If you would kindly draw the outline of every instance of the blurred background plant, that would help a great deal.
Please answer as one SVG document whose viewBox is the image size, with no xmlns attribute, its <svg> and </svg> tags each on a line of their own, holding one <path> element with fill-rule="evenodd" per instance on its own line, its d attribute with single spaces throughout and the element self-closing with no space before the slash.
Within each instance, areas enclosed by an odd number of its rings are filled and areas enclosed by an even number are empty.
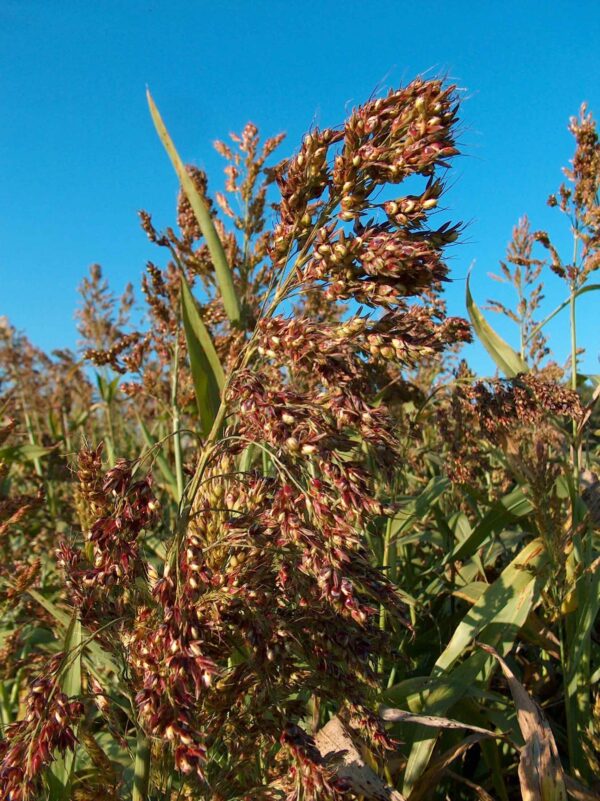
<svg viewBox="0 0 600 801">
<path fill-rule="evenodd" d="M 156 230 L 149 212 L 139 212 L 143 229 L 165 258 L 148 264 L 142 282 L 143 314 L 137 314 L 131 286 L 117 299 L 96 264 L 82 283 L 78 321 L 82 355 L 40 352 L 4 319 L 0 331 L 0 387 L 3 421 L 0 437 L 0 650 L 0 797 L 7 799 L 335 799 L 339 797 L 529 799 L 596 798 L 600 736 L 598 378 L 577 372 L 577 297 L 597 290 L 600 152 L 594 120 L 584 107 L 570 126 L 577 149 L 564 186 L 549 201 L 568 217 L 574 254 L 564 259 L 546 232 L 532 232 L 526 217 L 517 224 L 499 278 L 515 288 L 515 307 L 490 300 L 488 306 L 517 325 L 515 349 L 494 332 L 467 287 L 466 306 L 473 330 L 495 361 L 500 374 L 482 380 L 460 358 L 460 346 L 472 336 L 467 321 L 447 316 L 442 291 L 449 274 L 443 254 L 460 239 L 461 226 L 439 219 L 444 182 L 456 154 L 458 99 L 454 86 L 420 79 L 356 108 L 339 128 L 309 131 L 294 156 L 276 162 L 282 135 L 262 141 L 254 124 L 214 146 L 225 161 L 226 191 L 213 193 L 201 169 L 183 164 L 150 96 L 151 118 L 182 183 L 177 208 L 178 229 Z M 569 308 L 570 364 L 556 365 L 544 326 Z M 566 280 L 566 300 L 542 319 L 544 277 L 549 269 Z"/>
</svg>

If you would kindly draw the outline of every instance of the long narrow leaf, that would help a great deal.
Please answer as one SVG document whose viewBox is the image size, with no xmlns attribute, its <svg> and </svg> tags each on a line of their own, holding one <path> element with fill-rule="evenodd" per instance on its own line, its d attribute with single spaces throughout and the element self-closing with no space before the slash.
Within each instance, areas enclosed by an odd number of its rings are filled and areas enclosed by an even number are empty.
<svg viewBox="0 0 600 801">
<path fill-rule="evenodd" d="M 151 760 L 151 745 L 148 738 L 141 728 L 139 729 L 137 735 L 134 769 L 134 774 L 132 796 L 132 801 L 148 801 L 148 790 L 150 774 Z"/>
<path fill-rule="evenodd" d="M 21 444 L 23 445 L 7 446 L 0 449 L 0 460 L 7 461 L 34 461 L 51 453 L 55 449 L 52 447 L 45 447 L 34 444 Z"/>
<path fill-rule="evenodd" d="M 173 497 L 176 497 L 177 489 L 177 483 L 176 478 L 166 458 L 159 448 L 156 448 L 157 440 L 152 434 L 142 419 L 138 416 L 137 418 L 144 441 L 147 447 L 154 450 L 154 457 Z"/>
<path fill-rule="evenodd" d="M 410 499 L 391 521 L 390 530 L 390 536 L 392 539 L 402 533 L 415 518 L 420 519 L 426 515 L 430 511 L 450 485 L 450 481 L 445 477 L 439 476 L 435 476 L 429 482 L 420 495 Z"/>
<path fill-rule="evenodd" d="M 473 298 L 470 289 L 470 273 L 466 283 L 466 305 L 472 325 L 479 339 L 500 370 L 508 377 L 513 377 L 520 373 L 528 372 L 528 365 L 509 344 L 497 334 L 485 319 Z"/>
<path fill-rule="evenodd" d="M 581 734 L 588 726 L 592 715 L 589 689 L 591 685 L 592 651 L 592 638 L 600 609 L 600 570 L 588 569 L 578 578 L 575 591 L 576 608 L 572 614 L 572 632 L 569 638 L 569 650 L 566 661 L 565 692 L 565 703 L 567 714 L 567 731 L 570 742 L 571 765 L 586 782 L 591 780 L 589 764 L 585 754 L 579 747 Z"/>
<path fill-rule="evenodd" d="M 519 486 L 497 501 L 464 540 L 460 541 L 457 545 L 448 555 L 444 561 L 449 562 L 459 560 L 463 561 L 472 556 L 490 535 L 503 529 L 511 521 L 529 514 L 533 508 L 529 500 L 524 493 L 523 487 Z"/>
<path fill-rule="evenodd" d="M 490 585 L 469 610 L 455 631 L 450 642 L 436 662 L 434 671 L 437 675 L 451 668 L 477 636 L 493 621 L 497 625 L 510 622 L 514 619 L 515 606 L 530 602 L 526 590 L 533 590 L 534 576 L 546 560 L 546 554 L 542 543 L 538 539 L 528 544 L 505 569 L 494 583 Z"/>
<path fill-rule="evenodd" d="M 532 700 L 507 663 L 494 649 L 486 645 L 481 647 L 497 659 L 506 678 L 517 710 L 519 724 L 525 743 L 520 753 L 519 776 L 523 801 L 566 801 L 567 794 L 564 774 L 553 733 L 540 707 Z"/>
<path fill-rule="evenodd" d="M 148 89 L 147 98 L 151 115 L 158 134 L 177 174 L 183 190 L 191 206 L 207 244 L 213 263 L 217 280 L 227 315 L 232 322 L 239 322 L 241 315 L 240 306 L 235 289 L 231 270 L 228 264 L 224 249 L 212 220 L 205 201 L 198 192 L 193 182 L 188 174 Z"/>
<path fill-rule="evenodd" d="M 474 653 L 455 669 L 451 669 L 475 639 L 493 646 L 503 655 L 509 652 L 519 631 L 525 623 L 529 613 L 537 601 L 544 579 L 541 572 L 547 561 L 547 554 L 540 540 L 535 540 L 523 549 L 467 613 L 457 628 L 450 642 L 437 661 L 433 671 L 434 676 L 447 676 L 452 683 L 442 685 L 431 692 L 421 711 L 431 715 L 445 715 L 448 709 L 468 693 L 473 684 L 486 682 L 493 668 L 493 661 L 481 658 L 486 654 Z M 416 726 L 413 742 L 404 777 L 404 793 L 408 796 L 415 783 L 427 768 L 436 742 L 424 726 Z"/>
<path fill-rule="evenodd" d="M 94 640 L 90 632 L 82 626 L 82 642 L 84 646 L 84 651 L 88 651 L 92 663 L 97 669 L 101 669 L 118 674 L 119 672 L 119 667 L 109 654 Z M 68 613 L 61 609 L 35 589 L 29 588 L 28 592 L 40 605 L 48 611 L 61 626 L 67 629 L 70 624 L 70 617 Z"/>
<path fill-rule="evenodd" d="M 549 322 L 559 313 L 570 304 L 570 298 L 568 298 L 560 304 L 540 323 L 532 329 L 526 340 L 526 344 L 530 342 L 545 326 Z M 590 284 L 581 288 L 574 293 L 574 297 L 576 298 L 588 292 L 600 290 L 600 284 Z"/>
<path fill-rule="evenodd" d="M 224 372 L 208 331 L 202 320 L 200 313 L 186 280 L 182 274 L 181 279 L 183 320 L 197 403 L 200 416 L 202 432 L 207 435 L 211 428 L 220 406 L 221 401 L 220 392 L 224 384 Z"/>
<path fill-rule="evenodd" d="M 415 714 L 404 710 L 389 708 L 382 708 L 379 712 L 381 718 L 387 722 L 420 724 L 431 728 L 452 729 L 464 729 L 472 731 L 491 737 L 500 737 L 502 736 L 488 729 L 444 717 Z"/>
</svg>

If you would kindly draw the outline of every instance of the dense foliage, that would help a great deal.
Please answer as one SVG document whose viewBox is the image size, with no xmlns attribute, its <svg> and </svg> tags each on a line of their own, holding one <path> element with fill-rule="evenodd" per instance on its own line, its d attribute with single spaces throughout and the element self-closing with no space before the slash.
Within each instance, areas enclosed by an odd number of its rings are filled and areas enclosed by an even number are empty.
<svg viewBox="0 0 600 801">
<path fill-rule="evenodd" d="M 275 162 L 282 135 L 262 142 L 254 125 L 214 146 L 225 160 L 226 192 L 211 192 L 206 174 L 182 163 L 151 98 L 151 116 L 181 181 L 176 230 L 158 231 L 147 211 L 140 213 L 142 227 L 164 258 L 148 265 L 141 284 L 145 313 L 137 315 L 132 286 L 117 299 L 95 264 L 80 288 L 80 357 L 66 350 L 46 355 L 6 321 L 0 327 L 0 719 L 0 800 L 42 799 L 212 799 L 521 799 L 597 798 L 600 742 L 600 497 L 597 416 L 598 378 L 577 372 L 576 308 L 578 295 L 598 289 L 588 278 L 600 265 L 600 148 L 594 122 L 585 109 L 569 124 L 577 145 L 566 183 L 549 202 L 565 214 L 573 235 L 573 258 L 563 258 L 546 232 L 533 232 L 526 217 L 517 226 L 499 277 L 516 288 L 516 308 L 489 302 L 518 326 L 516 350 L 497 335 L 467 290 L 467 320 L 447 316 L 443 296 L 447 248 L 460 246 L 461 225 L 440 219 L 439 203 L 457 148 L 458 95 L 440 80 L 419 80 L 359 107 L 337 128 L 310 131 L 293 157 Z M 572 357 L 565 367 L 555 363 L 544 326 L 569 307 Z M 460 359 L 460 347 L 476 334 L 497 363 L 500 374 L 481 380 Z M 564 278 L 566 301 L 540 321 L 546 270 Z"/>
</svg>

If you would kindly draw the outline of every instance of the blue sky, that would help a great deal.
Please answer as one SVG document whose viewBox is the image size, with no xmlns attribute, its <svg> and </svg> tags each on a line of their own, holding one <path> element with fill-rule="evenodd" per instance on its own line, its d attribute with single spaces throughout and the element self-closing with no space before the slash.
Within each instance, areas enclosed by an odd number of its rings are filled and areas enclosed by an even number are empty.
<svg viewBox="0 0 600 801">
<path fill-rule="evenodd" d="M 446 292 L 451 313 L 464 314 L 465 276 L 474 259 L 473 292 L 479 303 L 504 289 L 486 276 L 497 267 L 518 217 L 527 212 L 534 228 L 548 228 L 565 253 L 571 252 L 567 221 L 545 205 L 546 198 L 562 181 L 560 168 L 572 157 L 573 145 L 565 126 L 583 100 L 600 116 L 600 3 L 595 0 L 572 2 L 436 2 L 301 2 L 142 0 L 0 0 L 0 311 L 44 348 L 75 346 L 76 287 L 92 262 L 100 262 L 116 291 L 130 280 L 137 286 L 147 258 L 161 258 L 138 227 L 137 209 L 149 209 L 159 227 L 175 223 L 176 181 L 149 119 L 144 92 L 148 84 L 184 159 L 204 166 L 218 188 L 223 163 L 210 144 L 252 119 L 266 135 L 286 130 L 288 153 L 309 126 L 338 124 L 348 110 L 377 91 L 408 82 L 417 74 L 445 74 L 463 89 L 461 156 L 456 165 L 447 199 L 448 219 L 468 222 L 463 242 L 450 253 L 452 283 Z M 580 341 L 588 348 L 584 369 L 598 373 L 598 295 L 590 292 L 580 304 Z M 549 329 L 558 357 L 567 358 L 566 316 Z M 547 286 L 547 310 L 563 299 L 564 287 L 551 276 Z M 493 370 L 487 356 L 475 347 L 469 355 L 480 372 Z M 493 316 L 492 321 L 515 344 L 517 334 Z"/>
</svg>

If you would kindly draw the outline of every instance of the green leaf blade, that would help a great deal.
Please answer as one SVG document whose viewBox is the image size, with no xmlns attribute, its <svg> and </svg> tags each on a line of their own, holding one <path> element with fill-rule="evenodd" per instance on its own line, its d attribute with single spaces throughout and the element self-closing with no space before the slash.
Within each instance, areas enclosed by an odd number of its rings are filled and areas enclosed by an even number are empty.
<svg viewBox="0 0 600 801">
<path fill-rule="evenodd" d="M 188 174 L 148 89 L 147 98 L 151 115 L 157 132 L 177 174 L 183 190 L 191 206 L 207 244 L 213 263 L 217 280 L 226 312 L 231 323 L 239 323 L 241 316 L 241 311 L 231 272 L 224 249 L 205 202 Z"/>
<path fill-rule="evenodd" d="M 165 480 L 170 493 L 174 497 L 176 497 L 177 491 L 177 483 L 175 475 L 163 453 L 161 452 L 160 445 L 149 429 L 139 415 L 137 415 L 137 421 L 139 426 L 145 443 L 148 449 L 154 451 L 154 458 Z"/>
<path fill-rule="evenodd" d="M 479 339 L 497 366 L 509 379 L 521 373 L 526 373 L 529 369 L 525 361 L 511 347 L 508 343 L 497 334 L 485 319 L 473 298 L 470 289 L 470 273 L 467 277 L 466 292 L 466 306 L 473 327 Z"/>
<path fill-rule="evenodd" d="M 116 675 L 120 674 L 120 669 L 113 657 L 98 644 L 89 630 L 82 627 L 83 647 L 89 655 L 89 664 L 86 666 L 96 675 L 98 670 L 103 670 Z M 68 613 L 63 609 L 57 606 L 40 592 L 30 587 L 27 591 L 29 595 L 41 605 L 56 621 L 60 626 L 68 630 L 71 619 Z"/>
<path fill-rule="evenodd" d="M 568 298 L 562 302 L 540 323 L 533 328 L 526 340 L 526 345 L 556 316 L 564 309 L 570 305 L 570 298 Z M 574 299 L 589 292 L 600 290 L 600 284 L 589 284 L 582 287 L 574 293 Z"/>
<path fill-rule="evenodd" d="M 455 631 L 449 643 L 436 662 L 431 676 L 450 680 L 431 691 L 421 711 L 428 714 L 445 715 L 451 707 L 469 693 L 474 684 L 484 687 L 494 667 L 488 655 L 480 651 L 473 653 L 457 666 L 458 660 L 467 652 L 476 639 L 494 647 L 503 655 L 507 654 L 512 648 L 519 631 L 525 623 L 529 614 L 539 599 L 542 586 L 545 582 L 544 569 L 548 561 L 548 555 L 541 541 L 535 539 L 523 549 L 469 610 Z M 413 735 L 412 746 L 404 777 L 404 794 L 408 796 L 416 782 L 426 769 L 432 756 L 437 738 L 423 727 L 417 726 Z"/>
<path fill-rule="evenodd" d="M 202 434 L 207 435 L 210 431 L 219 410 L 221 401 L 221 391 L 225 382 L 224 372 L 208 330 L 205 326 L 198 308 L 185 277 L 181 275 L 182 315 L 197 403 L 200 416 Z"/>
<path fill-rule="evenodd" d="M 531 512 L 533 508 L 531 502 L 526 495 L 522 486 L 518 486 L 496 502 L 472 530 L 467 537 L 460 541 L 447 556 L 444 561 L 449 562 L 466 559 L 474 555 L 477 550 L 492 534 L 501 530 L 514 520 L 525 516 Z"/>
</svg>

